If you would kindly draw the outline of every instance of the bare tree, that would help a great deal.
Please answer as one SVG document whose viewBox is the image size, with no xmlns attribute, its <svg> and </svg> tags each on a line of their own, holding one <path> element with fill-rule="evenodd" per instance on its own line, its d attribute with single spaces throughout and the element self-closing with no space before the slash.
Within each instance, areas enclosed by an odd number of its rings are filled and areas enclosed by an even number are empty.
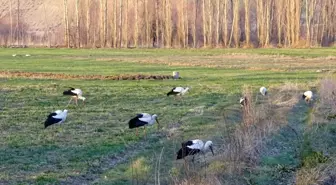
<svg viewBox="0 0 336 185">
<path fill-rule="evenodd" d="M 156 0 L 155 3 L 155 11 L 156 9 L 155 14 L 155 31 L 156 45 L 159 46 L 159 12 L 158 7 L 159 9 L 158 1 L 160 0 Z M 153 45 L 154 47 L 154 42 Z"/>
<path fill-rule="evenodd" d="M 87 6 L 86 21 L 86 44 L 87 46 L 90 42 L 90 15 L 91 17 L 90 12 L 90 6 L 91 8 L 90 0 L 87 0 Z"/>
<path fill-rule="evenodd" d="M 120 38 L 119 43 L 120 41 L 119 45 L 120 49 L 122 46 L 122 42 L 123 38 L 122 31 L 123 31 L 122 29 L 123 23 L 122 25 L 123 17 L 123 10 L 122 12 L 123 8 L 123 0 L 120 0 L 120 10 L 119 14 L 120 12 L 119 20 L 120 18 L 119 23 L 119 40 Z"/>
<path fill-rule="evenodd" d="M 212 46 L 212 24 L 213 16 L 212 18 L 213 13 L 212 8 L 212 0 L 209 0 L 208 3 L 208 45 L 211 46 Z"/>
<path fill-rule="evenodd" d="M 14 44 L 13 43 L 13 24 L 12 9 L 12 0 L 10 0 L 10 45 Z"/>
<path fill-rule="evenodd" d="M 221 1 L 217 0 L 216 5 L 217 9 L 216 7 L 216 42 L 215 40 L 216 47 L 218 47 L 219 41 L 219 27 L 220 21 L 219 16 L 220 8 L 220 4 L 219 2 Z"/>
<path fill-rule="evenodd" d="M 197 3 L 198 1 L 196 0 L 194 3 L 194 17 L 193 32 L 193 47 L 196 48 L 197 46 L 197 38 L 196 31 L 197 15 Z"/>
<path fill-rule="evenodd" d="M 280 0 L 276 1 L 277 17 L 277 30 L 278 42 L 278 46 L 282 46 L 282 30 L 284 18 L 284 5 L 285 1 L 283 0 Z"/>
<path fill-rule="evenodd" d="M 113 18 L 114 16 L 113 21 L 114 21 L 113 24 L 114 25 L 113 30 L 113 47 L 116 48 L 117 46 L 117 0 L 114 0 L 114 14 Z"/>
<path fill-rule="evenodd" d="M 126 47 L 128 47 L 128 14 L 129 6 L 129 2 L 130 1 L 126 0 L 126 6 L 125 21 L 125 37 Z"/>
<path fill-rule="evenodd" d="M 227 9 L 228 3 L 227 5 L 227 0 L 223 0 L 224 5 L 223 6 L 224 16 L 223 21 L 222 25 L 223 23 L 223 43 L 226 48 L 228 44 L 228 15 L 227 11 L 228 7 Z"/>
<path fill-rule="evenodd" d="M 306 46 L 309 46 L 311 41 L 310 28 L 311 30 L 311 22 L 314 15 L 314 11 L 316 4 L 316 0 L 305 0 L 306 8 L 305 6 L 306 10 L 305 12 L 306 16 Z"/>
<path fill-rule="evenodd" d="M 250 28 L 250 16 L 249 12 L 250 12 L 249 0 L 245 0 L 244 2 L 245 8 L 245 31 L 246 41 L 246 45 L 249 46 L 250 44 L 250 31 L 251 33 Z"/>
<path fill-rule="evenodd" d="M 70 48 L 70 41 L 69 37 L 70 33 L 68 32 L 70 32 L 69 28 L 68 13 L 67 0 L 62 1 L 64 2 L 64 16 L 65 32 L 65 42 L 68 48 Z"/>
<path fill-rule="evenodd" d="M 190 46 L 189 45 L 189 24 L 188 9 L 188 0 L 184 0 L 186 1 L 186 9 L 185 7 L 186 12 L 185 14 L 186 16 L 186 20 L 185 18 L 186 22 L 186 47 Z"/>
<path fill-rule="evenodd" d="M 207 38 L 206 40 L 207 36 L 207 28 L 206 24 L 207 25 L 206 21 L 205 10 L 205 0 L 202 0 L 202 13 L 203 29 L 203 47 L 206 47 L 207 45 Z"/>
<path fill-rule="evenodd" d="M 17 30 L 16 28 L 17 32 L 17 45 L 19 45 L 20 35 L 20 25 L 19 27 L 20 19 L 20 0 L 17 0 Z"/>
<path fill-rule="evenodd" d="M 137 47 L 138 47 L 138 39 L 139 35 L 138 26 L 139 28 L 138 23 L 138 14 L 139 10 L 137 9 L 139 9 L 138 4 L 138 0 L 134 0 L 136 1 L 135 12 L 135 23 L 134 38 L 134 46 Z"/>
<path fill-rule="evenodd" d="M 76 9 L 75 7 L 76 11 L 75 9 L 76 13 L 76 31 L 77 35 L 76 36 L 77 40 L 77 44 L 79 44 L 76 46 L 80 47 L 80 27 L 79 12 L 79 0 L 76 0 L 76 7 L 75 5 Z"/>
<path fill-rule="evenodd" d="M 186 46 L 186 37 L 185 24 L 184 9 L 184 0 L 183 0 L 179 3 L 181 3 L 181 7 L 180 12 L 181 12 L 180 16 L 181 22 L 182 38 L 182 43 L 183 41 L 182 47 L 185 48 Z"/>
<path fill-rule="evenodd" d="M 146 42 L 146 47 L 148 47 L 150 43 L 149 27 L 149 19 L 148 15 L 149 17 L 148 13 L 149 15 L 148 10 L 148 0 L 144 0 L 144 4 L 145 18 L 146 35 L 146 40 L 145 38 Z"/>
<path fill-rule="evenodd" d="M 50 36 L 49 29 L 49 25 L 47 21 L 46 9 L 45 4 L 46 3 L 43 3 L 44 15 L 44 19 L 46 28 L 44 29 L 46 29 L 45 33 L 46 31 L 48 42 L 48 48 L 52 47 L 51 46 Z"/>
</svg>

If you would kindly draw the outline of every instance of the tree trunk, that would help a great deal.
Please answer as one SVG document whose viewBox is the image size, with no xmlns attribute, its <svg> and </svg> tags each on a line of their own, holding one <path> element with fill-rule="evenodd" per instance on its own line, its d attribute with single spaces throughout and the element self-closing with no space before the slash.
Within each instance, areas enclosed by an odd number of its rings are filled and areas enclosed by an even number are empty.
<svg viewBox="0 0 336 185">
<path fill-rule="evenodd" d="M 224 1 L 224 5 L 223 10 L 224 8 L 223 12 L 224 10 L 223 26 L 223 43 L 225 47 L 227 47 L 228 35 L 228 27 L 227 20 L 228 22 L 227 9 L 227 0 L 222 0 Z"/>
<path fill-rule="evenodd" d="M 146 47 L 149 47 L 150 43 L 150 35 L 149 30 L 150 32 L 149 27 L 150 29 L 149 25 L 149 21 L 148 8 L 148 0 L 144 0 L 145 17 L 145 21 L 146 33 L 146 38 L 145 36 L 146 40 Z"/>
<path fill-rule="evenodd" d="M 119 0 L 114 0 L 114 19 L 113 17 L 114 22 L 113 37 L 113 41 L 114 39 L 113 44 L 113 48 L 117 48 L 117 39 L 118 41 L 117 36 L 117 1 Z"/>
<path fill-rule="evenodd" d="M 250 20 L 249 16 L 250 17 L 249 13 L 250 11 L 249 4 L 249 0 L 245 0 L 245 5 L 244 3 L 245 7 L 245 32 L 246 42 L 246 46 L 248 46 L 249 48 L 250 44 Z"/>
<path fill-rule="evenodd" d="M 12 0 L 10 0 L 10 45 L 13 45 L 13 23 L 12 8 Z"/>
<path fill-rule="evenodd" d="M 212 46 L 212 21 L 213 17 L 212 16 L 213 11 L 212 10 L 212 0 L 209 0 L 208 3 L 208 25 L 209 23 L 208 28 L 208 45 L 211 46 Z"/>
<path fill-rule="evenodd" d="M 194 18 L 193 33 L 193 47 L 196 48 L 197 46 L 197 39 L 196 30 L 197 16 L 197 3 L 198 1 L 196 0 L 194 3 L 194 12 L 195 10 Z"/>
<path fill-rule="evenodd" d="M 129 4 L 128 0 L 126 0 L 126 6 L 125 21 L 125 36 L 126 48 L 128 48 L 128 24 L 129 26 L 128 20 L 128 16 Z"/>
<path fill-rule="evenodd" d="M 135 30 L 134 35 L 134 46 L 137 47 L 138 47 L 138 33 L 139 35 L 138 30 L 138 8 L 139 10 L 138 5 L 138 0 L 134 0 L 136 1 L 135 10 L 135 28 L 134 32 Z"/>
<path fill-rule="evenodd" d="M 206 23 L 207 25 L 206 21 L 205 10 L 205 0 L 202 0 L 202 13 L 203 29 L 203 46 L 204 48 L 207 47 L 207 40 L 206 38 L 207 34 L 206 29 L 207 31 Z"/>
<path fill-rule="evenodd" d="M 107 41 L 107 10 L 108 12 L 107 5 L 107 0 L 105 0 L 104 5 L 104 19 L 103 34 L 103 46 L 106 47 Z"/>
<path fill-rule="evenodd" d="M 62 1 L 64 2 L 64 16 L 65 32 L 65 42 L 68 48 L 70 48 L 70 44 L 69 33 L 69 26 L 68 15 L 67 0 Z"/>
<path fill-rule="evenodd" d="M 181 24 L 182 36 L 183 48 L 187 47 L 186 46 L 186 37 L 185 28 L 184 23 L 185 25 L 184 10 L 184 0 L 181 1 L 181 6 L 182 6 L 180 11 L 181 13 L 180 18 L 181 16 Z"/>
<path fill-rule="evenodd" d="M 186 9 L 185 7 L 186 11 L 186 20 L 185 18 L 186 22 L 186 47 L 189 47 L 189 24 L 188 9 L 188 0 L 186 0 Z"/>
<path fill-rule="evenodd" d="M 43 4 L 44 14 L 44 18 L 46 29 L 45 27 L 46 31 L 45 32 L 47 33 L 47 37 L 48 41 L 47 40 L 48 44 L 48 48 L 52 47 L 51 46 L 50 36 L 49 29 L 49 25 L 47 21 L 46 9 L 45 4 L 44 2 Z"/>
<path fill-rule="evenodd" d="M 76 4 L 75 8 L 76 14 L 76 39 L 77 47 L 81 48 L 80 47 L 80 27 L 79 12 L 79 0 L 76 0 Z"/>
<path fill-rule="evenodd" d="M 156 29 L 155 27 L 156 42 L 157 48 L 159 45 L 159 12 L 158 7 L 159 9 L 158 1 L 160 0 L 156 0 L 155 3 L 155 12 L 156 18 L 155 16 L 155 21 L 156 27 L 155 25 Z"/>
<path fill-rule="evenodd" d="M 119 14 L 120 12 L 119 29 L 119 40 L 120 38 L 119 43 L 119 48 L 123 47 L 122 46 L 123 38 L 122 30 L 123 32 L 122 28 L 123 24 L 122 25 L 123 13 L 123 0 L 120 0 L 120 10 Z"/>
<path fill-rule="evenodd" d="M 220 6 L 219 2 L 221 1 L 217 0 L 216 5 L 217 5 L 217 9 L 216 22 L 216 42 L 215 40 L 216 47 L 218 47 L 219 41 L 219 27 L 220 21 L 219 16 Z"/>
<path fill-rule="evenodd" d="M 90 0 L 87 0 L 87 10 L 86 15 L 87 13 L 86 18 L 86 45 L 88 46 L 90 42 L 90 15 L 91 17 L 90 12 Z"/>
<path fill-rule="evenodd" d="M 20 24 L 19 26 L 20 20 L 20 0 L 17 0 L 17 45 L 19 45 L 20 35 Z"/>
</svg>

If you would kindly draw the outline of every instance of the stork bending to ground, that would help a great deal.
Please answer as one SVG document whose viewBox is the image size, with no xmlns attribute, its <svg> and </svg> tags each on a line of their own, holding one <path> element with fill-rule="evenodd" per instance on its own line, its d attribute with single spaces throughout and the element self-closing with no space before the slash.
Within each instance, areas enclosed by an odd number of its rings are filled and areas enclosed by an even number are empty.
<svg viewBox="0 0 336 185">
<path fill-rule="evenodd" d="M 241 97 L 239 103 L 240 101 L 241 107 L 245 107 L 243 106 L 246 105 L 247 101 L 247 98 L 245 97 Z"/>
<path fill-rule="evenodd" d="M 70 101 L 69 101 L 67 106 L 68 106 L 74 98 L 76 105 L 78 105 L 78 99 L 80 99 L 84 102 L 82 103 L 85 104 L 85 100 L 86 98 L 82 96 L 83 93 L 81 89 L 70 88 L 70 89 L 63 92 L 63 95 L 69 95 L 71 96 Z"/>
<path fill-rule="evenodd" d="M 45 128 L 54 124 L 59 124 L 64 123 L 64 120 L 65 122 L 67 116 L 68 110 L 65 109 L 64 111 L 58 110 L 56 110 L 56 111 L 49 114 L 45 122 L 44 123 Z"/>
<path fill-rule="evenodd" d="M 167 93 L 167 96 L 174 95 L 175 98 L 177 94 L 179 97 L 180 95 L 180 97 L 189 91 L 190 88 L 188 87 L 185 88 L 181 87 L 174 87 L 171 91 Z"/>
<path fill-rule="evenodd" d="M 212 145 L 213 145 L 212 141 L 208 141 L 204 144 L 202 140 L 197 139 L 195 140 L 190 140 L 182 143 L 182 147 L 177 153 L 177 155 L 176 160 L 185 158 L 187 156 L 193 155 L 200 153 L 204 154 L 209 150 L 211 151 L 214 156 L 213 148 Z M 193 159 L 194 161 L 194 156 Z"/>
<path fill-rule="evenodd" d="M 267 94 L 267 89 L 265 87 L 261 87 L 260 89 L 260 93 L 264 96 L 268 95 Z"/>
<path fill-rule="evenodd" d="M 303 93 L 302 98 L 308 103 L 313 100 L 313 95 L 312 91 L 307 91 Z"/>
<path fill-rule="evenodd" d="M 152 114 L 144 113 L 140 113 L 142 114 L 137 114 L 137 116 L 131 119 L 128 124 L 130 129 L 136 128 L 136 134 L 138 137 L 138 127 L 144 127 L 144 134 L 146 137 L 146 126 L 148 125 L 152 125 L 156 122 L 158 123 L 158 127 L 157 127 L 159 130 L 159 122 L 156 114 L 150 115 Z"/>
</svg>

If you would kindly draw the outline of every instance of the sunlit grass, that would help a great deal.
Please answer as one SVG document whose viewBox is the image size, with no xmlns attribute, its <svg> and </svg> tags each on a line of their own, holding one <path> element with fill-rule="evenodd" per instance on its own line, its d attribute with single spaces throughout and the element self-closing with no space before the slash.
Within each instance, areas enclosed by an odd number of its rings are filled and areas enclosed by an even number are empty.
<svg viewBox="0 0 336 185">
<path fill-rule="evenodd" d="M 320 77 L 318 73 L 306 66 L 294 71 L 284 69 L 277 71 L 266 70 L 268 65 L 264 68 L 256 70 L 245 70 L 259 65 L 263 66 L 268 59 L 263 56 L 260 60 L 253 54 L 253 60 L 249 61 L 244 60 L 244 65 L 232 68 L 227 67 L 239 62 L 243 59 L 228 56 L 219 60 L 220 56 L 233 53 L 260 54 L 311 57 L 336 56 L 336 50 L 330 49 L 290 50 L 286 49 L 276 50 L 271 49 L 249 50 L 239 50 L 235 49 L 223 50 L 158 50 L 154 49 L 140 50 L 80 50 L 58 49 L 0 49 L 0 71 L 14 71 L 45 72 L 86 75 L 91 74 L 107 75 L 120 74 L 145 74 L 170 75 L 174 71 L 180 71 L 182 79 L 178 80 L 139 80 L 131 81 L 85 80 L 0 78 L 0 129 L 1 133 L 0 148 L 1 163 L 0 182 L 15 184 L 21 182 L 57 183 L 71 176 L 86 175 L 91 170 L 103 165 L 105 159 L 112 156 L 123 157 L 127 159 L 121 163 L 106 165 L 112 168 L 102 172 L 96 172 L 96 177 L 102 179 L 102 183 L 118 182 L 126 184 L 130 182 L 128 165 L 133 159 L 127 157 L 155 156 L 148 162 L 154 165 L 163 146 L 165 151 L 161 165 L 162 181 L 166 182 L 170 181 L 168 174 L 172 167 L 179 164 L 174 162 L 174 153 L 182 140 L 197 138 L 205 139 L 210 138 L 220 132 L 223 108 L 239 110 L 238 102 L 243 84 L 248 84 L 258 90 L 261 85 L 272 88 L 282 83 L 290 81 L 303 84 Z M 44 130 L 42 123 L 50 112 L 59 109 L 65 109 L 69 97 L 62 96 L 62 92 L 69 87 L 77 87 L 82 89 L 87 100 L 86 105 L 76 107 L 72 105 L 68 106 L 69 113 L 67 121 L 61 126 L 54 126 Z M 148 137 L 146 141 L 140 128 L 140 137 L 136 137 L 133 130 L 129 130 L 127 123 L 130 118 L 139 112 L 157 113 L 163 129 L 158 133 L 155 126 L 149 129 Z M 188 86 L 192 89 L 181 101 L 166 97 L 166 93 L 174 86 Z M 176 133 L 170 138 L 165 135 L 175 123 L 179 123 Z M 129 156 L 128 152 L 135 150 L 139 141 L 144 145 L 139 151 Z M 196 107 L 202 107 L 203 111 L 202 115 L 192 111 Z M 218 63 L 219 67 L 209 66 L 202 66 L 202 63 Z M 187 64 L 179 66 L 167 64 L 171 62 L 181 62 Z M 161 63 L 145 63 L 156 58 L 160 59 Z M 11 57 L 15 53 L 23 55 L 29 53 L 30 57 L 21 56 Z M 232 116 L 232 123 L 240 118 Z M 273 61 L 277 58 L 273 56 L 269 58 Z M 187 66 L 193 62 L 198 64 Z M 307 59 L 298 59 L 303 61 Z"/>
</svg>

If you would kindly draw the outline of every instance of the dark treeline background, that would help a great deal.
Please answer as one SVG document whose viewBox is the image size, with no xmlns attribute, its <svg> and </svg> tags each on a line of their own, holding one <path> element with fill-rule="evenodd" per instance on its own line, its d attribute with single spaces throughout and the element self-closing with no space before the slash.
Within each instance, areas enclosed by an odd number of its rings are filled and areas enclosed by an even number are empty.
<svg viewBox="0 0 336 185">
<path fill-rule="evenodd" d="M 1 45 L 40 45 L 52 47 L 106 47 L 110 48 L 131 47 L 153 47 L 168 48 L 175 47 L 180 48 L 219 47 L 295 47 L 330 46 L 335 44 L 336 36 L 336 0 L 330 0 L 60 0 L 59 13 L 62 17 L 58 30 L 46 25 L 38 34 L 28 30 L 30 25 L 24 22 L 30 17 L 24 14 L 24 7 L 20 6 L 20 0 L 8 0 L 9 15 L 6 23 L 2 23 L 0 28 L 1 40 Z M 44 5 L 45 11 L 48 11 L 48 5 Z"/>
</svg>

